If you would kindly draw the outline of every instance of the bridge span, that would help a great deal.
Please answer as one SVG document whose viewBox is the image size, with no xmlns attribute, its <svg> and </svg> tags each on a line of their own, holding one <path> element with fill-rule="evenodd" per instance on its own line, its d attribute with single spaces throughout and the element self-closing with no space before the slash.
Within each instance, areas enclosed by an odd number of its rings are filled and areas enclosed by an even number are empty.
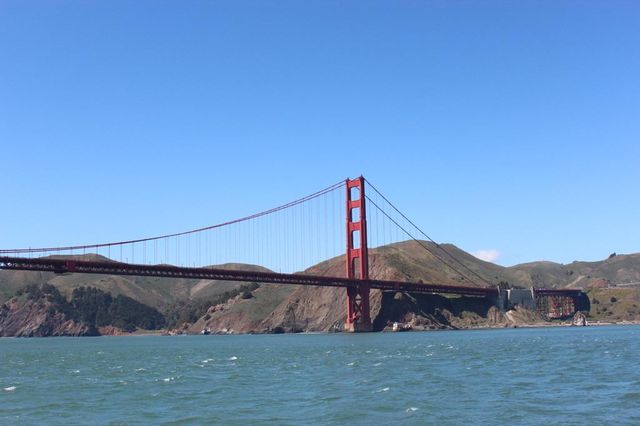
<svg viewBox="0 0 640 426">
<path fill-rule="evenodd" d="M 149 265 L 114 262 L 76 260 L 49 258 L 38 258 L 0 257 L 0 269 L 40 272 L 48 272 L 58 274 L 76 273 L 114 275 L 145 276 L 154 277 L 215 280 L 328 287 L 339 287 L 357 289 L 364 284 L 371 289 L 390 291 L 484 297 L 491 299 L 501 309 L 507 309 L 518 302 L 511 300 L 511 292 L 495 287 L 481 287 L 398 281 L 366 279 L 366 281 L 352 278 L 322 276 L 306 274 L 291 274 L 243 270 L 231 270 L 211 267 L 195 268 L 166 265 Z M 534 288 L 528 291 L 520 290 L 530 294 L 531 307 L 538 309 L 541 313 L 552 318 L 562 317 L 574 313 L 582 291 L 578 289 L 556 289 Z"/>
<path fill-rule="evenodd" d="M 303 274 L 293 274 L 240 270 L 231 270 L 205 267 L 201 268 L 180 267 L 168 265 L 140 265 L 115 262 L 104 262 L 43 258 L 32 259 L 28 258 L 0 257 L 0 269 L 50 272 L 58 274 L 73 273 L 116 275 L 145 276 L 172 278 L 203 279 L 276 284 L 285 284 L 330 287 L 356 288 L 364 284 L 373 289 L 383 290 L 479 296 L 498 296 L 498 289 L 481 287 L 461 286 L 367 279 L 363 280 L 352 278 L 331 277 Z"/>
<path fill-rule="evenodd" d="M 434 293 L 491 298 L 501 308 L 507 307 L 510 296 L 433 240 L 412 222 L 371 184 L 378 198 L 369 197 L 365 192 L 365 179 L 361 176 L 355 179 L 349 179 L 297 200 L 257 214 L 199 229 L 155 237 L 93 245 L 0 250 L 0 269 L 48 272 L 59 274 L 73 273 L 203 279 L 261 283 L 345 288 L 347 307 L 345 326 L 346 331 L 370 331 L 372 327 L 369 302 L 371 290 Z M 307 242 L 320 253 L 331 245 L 321 241 L 330 234 L 320 230 L 320 223 L 328 224 L 343 221 L 345 272 L 342 277 L 299 273 L 271 272 L 166 264 L 170 262 L 147 262 L 147 257 L 154 259 L 163 254 L 167 259 L 172 252 L 178 260 L 187 258 L 189 265 L 195 257 L 201 262 L 203 252 L 218 252 L 226 250 L 234 242 L 239 252 L 239 234 L 226 239 L 222 245 L 212 239 L 211 233 L 240 224 L 245 226 L 249 246 L 259 245 L 268 254 L 279 249 L 285 234 L 272 231 L 275 226 L 282 223 L 284 231 L 301 230 L 302 234 L 285 257 L 306 252 L 302 242 Z M 369 275 L 369 238 L 372 233 L 379 247 L 390 247 L 381 244 L 393 226 L 397 234 L 413 241 L 470 285 L 456 285 L 371 279 Z M 531 297 L 541 312 L 552 317 L 565 316 L 575 310 L 581 291 L 574 289 L 530 289 Z M 346 206 L 337 222 L 327 211 L 328 199 L 324 198 L 324 223 L 321 212 L 314 217 L 304 205 L 330 195 L 342 188 L 345 194 Z M 106 251 L 107 256 L 93 260 L 79 260 L 72 257 L 79 252 L 85 254 L 90 253 L 101 254 L 100 250 Z M 268 247 L 256 237 L 261 227 L 271 230 Z M 382 220 L 382 226 L 378 223 L 371 227 L 367 221 L 367 208 L 374 208 L 374 217 Z M 299 205 L 303 212 L 297 216 L 287 212 Z M 418 239 L 415 232 L 433 243 L 429 246 Z M 125 246 L 132 262 L 122 260 Z M 120 261 L 111 260 L 112 251 L 120 254 Z M 143 263 L 133 262 L 136 253 L 143 258 Z M 275 220 L 267 221 L 272 215 L 279 215 Z M 247 251 L 255 251 L 255 247 L 249 247 Z"/>
</svg>

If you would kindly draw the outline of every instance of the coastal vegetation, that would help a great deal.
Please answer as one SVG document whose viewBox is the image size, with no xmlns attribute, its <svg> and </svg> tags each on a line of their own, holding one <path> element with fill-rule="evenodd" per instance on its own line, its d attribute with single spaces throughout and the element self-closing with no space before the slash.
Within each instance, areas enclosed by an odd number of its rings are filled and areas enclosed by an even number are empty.
<svg viewBox="0 0 640 426">
<path fill-rule="evenodd" d="M 592 288 L 587 291 L 587 295 L 591 301 L 591 307 L 587 318 L 591 321 L 617 322 L 624 321 L 640 321 L 640 288 Z"/>
<path fill-rule="evenodd" d="M 33 301 L 46 306 L 50 314 L 57 312 L 62 313 L 67 319 L 96 328 L 108 326 L 116 327 L 129 332 L 139 328 L 153 330 L 162 328 L 165 324 L 164 316 L 155 309 L 126 296 L 120 295 L 115 296 L 93 287 L 81 287 L 74 289 L 70 300 L 66 299 L 54 285 L 46 284 L 30 284 L 16 293 L 17 300 Z"/>
<path fill-rule="evenodd" d="M 69 304 L 71 317 L 75 320 L 90 324 L 96 327 L 113 326 L 130 332 L 138 328 L 152 330 L 163 328 L 166 322 L 164 317 L 158 310 L 138 302 L 129 297 L 121 295 L 114 296 L 94 287 L 80 287 L 74 289 Z"/>
<path fill-rule="evenodd" d="M 233 298 L 239 296 L 243 299 L 249 299 L 253 297 L 253 291 L 261 287 L 256 283 L 242 284 L 237 288 L 229 290 L 215 296 L 204 299 L 188 300 L 176 302 L 168 306 L 164 311 L 168 328 L 174 328 L 182 325 L 195 323 L 198 319 L 204 316 L 210 307 L 224 303 Z"/>
</svg>

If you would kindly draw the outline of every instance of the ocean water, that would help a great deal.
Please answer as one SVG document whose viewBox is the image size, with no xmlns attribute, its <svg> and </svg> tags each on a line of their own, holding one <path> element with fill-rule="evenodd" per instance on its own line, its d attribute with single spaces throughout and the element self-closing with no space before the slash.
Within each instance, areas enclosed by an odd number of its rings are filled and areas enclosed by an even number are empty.
<svg viewBox="0 0 640 426">
<path fill-rule="evenodd" d="M 0 424 L 310 424 L 510 424 L 640 424 L 640 326 L 522 329 L 372 334 L 275 335 L 0 339 Z"/>
</svg>

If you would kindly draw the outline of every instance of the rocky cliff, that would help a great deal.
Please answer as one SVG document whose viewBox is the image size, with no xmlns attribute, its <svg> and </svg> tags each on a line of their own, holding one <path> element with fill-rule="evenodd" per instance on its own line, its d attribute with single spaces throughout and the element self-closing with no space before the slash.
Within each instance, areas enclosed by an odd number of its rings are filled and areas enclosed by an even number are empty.
<svg viewBox="0 0 640 426">
<path fill-rule="evenodd" d="M 14 297 L 0 307 L 0 337 L 35 337 L 58 336 L 98 336 L 97 330 L 93 327 L 84 323 L 68 318 L 57 303 L 47 298 L 30 299 L 26 297 Z"/>
<path fill-rule="evenodd" d="M 261 289 L 255 292 L 255 300 L 247 300 L 237 297 L 224 304 L 212 306 L 208 312 L 187 330 L 193 334 L 205 330 L 214 333 L 330 332 L 343 330 L 346 309 L 345 290 L 337 288 L 299 287 L 286 297 L 264 318 L 254 316 L 252 320 L 247 320 L 247 313 L 260 304 L 261 291 L 268 293 L 269 289 Z M 438 295 L 418 294 L 399 292 L 383 292 L 375 290 L 371 294 L 371 312 L 374 331 L 390 330 L 394 322 L 404 324 L 415 330 L 453 329 L 487 327 L 500 327 L 519 324 L 523 321 L 509 319 L 486 299 L 474 297 L 455 297 L 451 298 Z"/>
<path fill-rule="evenodd" d="M 165 320 L 161 313 L 154 309 L 125 296 L 119 295 L 115 297 L 98 289 L 91 287 L 80 287 L 75 289 L 70 300 L 66 299 L 55 286 L 44 284 L 31 284 L 17 292 L 15 296 L 0 306 L 0 337 L 85 336 L 114 335 L 132 332 L 138 329 L 157 330 L 165 325 Z"/>
</svg>

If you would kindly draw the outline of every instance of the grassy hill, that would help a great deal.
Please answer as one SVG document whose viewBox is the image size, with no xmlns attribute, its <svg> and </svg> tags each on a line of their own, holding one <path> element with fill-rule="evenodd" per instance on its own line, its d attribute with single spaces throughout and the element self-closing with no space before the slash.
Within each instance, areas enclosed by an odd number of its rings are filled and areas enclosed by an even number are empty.
<svg viewBox="0 0 640 426">
<path fill-rule="evenodd" d="M 433 243 L 425 242 L 406 241 L 392 244 L 369 250 L 369 273 L 371 278 L 376 279 L 439 283 L 455 285 L 486 286 L 486 284 L 474 276 L 440 250 Z M 511 276 L 505 268 L 476 258 L 453 245 L 445 244 L 441 246 L 471 270 L 484 278 L 496 283 Z M 344 276 L 345 272 L 344 263 L 344 257 L 340 256 L 320 263 L 308 269 L 306 273 L 332 276 Z M 442 258 L 448 263 L 456 268 L 465 272 L 468 278 L 464 278 L 454 270 L 444 264 L 438 257 Z M 425 250 L 424 246 L 430 250 Z"/>
<path fill-rule="evenodd" d="M 20 289 L 28 285 L 46 283 L 53 285 L 69 299 L 74 289 L 83 286 L 91 286 L 112 294 L 128 296 L 140 302 L 161 310 L 168 305 L 180 301 L 212 298 L 227 291 L 231 291 L 240 287 L 244 283 L 214 280 L 180 279 L 166 278 L 83 274 L 61 274 L 21 271 L 0 270 L 0 303 L 6 301 Z M 269 272 L 268 269 L 256 265 L 236 264 L 215 265 L 216 268 L 235 270 L 239 269 Z M 72 257 L 78 260 L 109 261 L 109 259 L 95 255 L 81 255 Z"/>
<path fill-rule="evenodd" d="M 248 300 L 237 299 L 213 313 L 200 319 L 192 328 L 192 333 L 207 327 L 215 331 L 255 332 L 272 330 L 297 331 L 329 331 L 345 320 L 345 289 L 296 286 L 292 290 L 275 287 L 264 287 L 255 292 L 256 297 Z M 506 282 L 513 286 L 559 287 L 601 286 L 605 283 L 627 282 L 640 271 L 640 255 L 617 256 L 600 262 L 576 262 L 569 265 L 562 265 L 551 262 L 538 262 L 510 267 L 505 267 L 482 261 L 452 245 L 443 245 L 444 249 L 472 271 L 494 284 Z M 435 295 L 414 295 L 415 300 L 407 306 L 388 295 L 373 290 L 371 300 L 371 315 L 380 330 L 389 319 L 401 321 L 416 317 L 435 328 L 478 326 L 502 324 L 504 320 L 499 313 L 491 311 L 490 305 L 473 298 L 444 297 Z M 445 259 L 457 269 L 464 269 L 431 243 L 421 242 L 429 251 L 416 242 L 404 242 L 370 250 L 370 277 L 377 279 L 432 282 L 476 286 L 487 285 L 479 280 L 464 278 L 443 263 L 433 253 Z M 638 290 L 624 289 L 612 303 L 607 289 L 600 289 L 597 294 L 603 302 L 592 304 L 589 320 L 616 320 L 638 318 Z M 329 276 L 345 276 L 344 258 L 340 256 L 320 263 L 306 270 L 305 273 Z M 522 318 L 520 323 L 527 323 L 531 318 Z M 471 273 L 465 271 L 467 276 L 474 278 Z"/>
<path fill-rule="evenodd" d="M 389 279 L 407 281 L 418 281 L 460 285 L 483 286 L 487 285 L 446 254 L 449 253 L 469 269 L 495 285 L 502 281 L 518 287 L 579 288 L 604 287 L 621 283 L 640 282 L 640 253 L 625 255 L 617 255 L 601 261 L 591 262 L 573 262 L 566 265 L 545 261 L 534 262 L 506 267 L 483 261 L 451 244 L 441 244 L 446 253 L 430 242 L 405 241 L 370 250 L 370 277 L 378 279 Z M 324 275 L 344 276 L 344 258 L 338 257 L 321 263 L 310 268 L 307 272 Z M 469 278 L 464 278 L 431 253 L 443 259 L 452 266 L 464 273 Z"/>
<path fill-rule="evenodd" d="M 575 261 L 566 265 L 549 262 L 535 262 L 513 266 L 508 269 L 514 272 L 516 281 L 522 285 L 527 286 L 563 288 L 580 288 L 585 289 L 594 287 L 599 288 L 625 283 L 640 282 L 640 253 L 625 255 L 616 255 L 602 261 L 590 262 Z"/>
<path fill-rule="evenodd" d="M 339 288 L 321 288 L 298 286 L 263 285 L 253 291 L 250 298 L 235 297 L 228 303 L 220 303 L 220 309 L 211 310 L 197 322 L 197 328 L 211 327 L 218 330 L 231 329 L 238 331 L 271 330 L 279 327 L 289 329 L 328 330 L 334 324 L 344 319 L 345 305 L 344 290 Z M 124 295 L 162 311 L 179 302 L 220 300 L 219 295 L 232 294 L 244 284 L 224 281 L 78 274 L 57 275 L 50 273 L 0 270 L 0 302 L 6 300 L 19 289 L 30 284 L 50 283 L 69 299 L 75 287 L 92 286 L 115 295 Z M 616 284 L 640 281 L 640 254 L 619 255 L 597 262 L 576 262 L 566 265 L 549 262 L 535 262 L 508 267 L 504 267 L 480 260 L 453 245 L 445 244 L 443 248 L 465 266 L 494 285 L 507 281 L 511 286 L 528 287 L 602 289 Z M 486 282 L 481 281 L 432 243 L 408 241 L 370 250 L 370 277 L 381 279 L 474 286 L 485 286 Z M 592 304 L 591 318 L 637 318 L 638 290 L 620 290 L 620 296 L 610 296 L 592 290 L 589 295 L 601 302 Z M 329 276 L 345 276 L 344 257 L 339 256 L 310 267 L 305 273 Z M 372 315 L 390 309 L 380 293 L 372 295 Z M 268 271 L 260 266 L 240 264 L 215 265 L 219 268 Z M 438 258 L 443 258 L 457 269 L 464 271 L 468 278 L 462 277 Z M 95 255 L 75 256 L 76 259 L 109 261 Z"/>
</svg>

